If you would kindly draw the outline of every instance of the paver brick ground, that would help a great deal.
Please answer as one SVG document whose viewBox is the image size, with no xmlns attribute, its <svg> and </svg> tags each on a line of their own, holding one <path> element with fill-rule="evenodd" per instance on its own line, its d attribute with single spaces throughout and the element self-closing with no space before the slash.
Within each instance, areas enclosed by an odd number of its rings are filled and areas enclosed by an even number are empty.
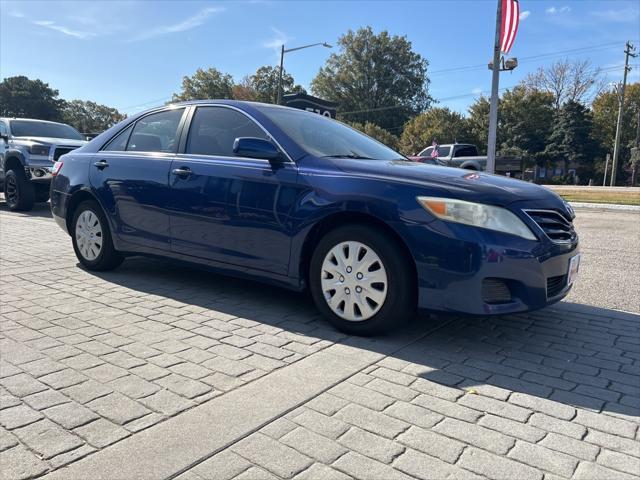
<svg viewBox="0 0 640 480">
<path fill-rule="evenodd" d="M 640 315 L 566 302 L 542 311 L 499 318 L 451 318 L 440 321 L 441 328 L 377 362 L 221 450 L 184 467 L 179 479 L 332 478 L 535 478 L 637 478 L 640 473 L 639 413 Z M 302 295 L 151 260 L 130 259 L 114 272 L 95 274 L 79 268 L 67 237 L 40 209 L 27 216 L 0 211 L 0 471 L 5 478 L 36 478 L 107 448 L 199 405 L 340 342 L 366 350 L 384 347 L 395 340 L 366 341 L 345 336 L 330 328 Z M 25 239 L 37 238 L 57 247 L 25 252 Z"/>
</svg>

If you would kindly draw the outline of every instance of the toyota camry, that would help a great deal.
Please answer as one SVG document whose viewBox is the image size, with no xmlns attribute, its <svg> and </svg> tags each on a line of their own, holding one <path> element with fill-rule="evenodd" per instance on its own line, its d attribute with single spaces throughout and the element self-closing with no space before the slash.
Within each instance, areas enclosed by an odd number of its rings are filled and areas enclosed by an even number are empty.
<svg viewBox="0 0 640 480">
<path fill-rule="evenodd" d="M 88 270 L 113 270 L 129 255 L 160 256 L 204 266 L 221 273 L 255 279 L 298 291 L 309 289 L 318 309 L 334 326 L 349 333 L 368 335 L 390 330 L 412 316 L 417 309 L 479 315 L 505 314 L 542 308 L 567 296 L 577 273 L 580 258 L 572 211 L 567 203 L 544 187 L 500 176 L 416 163 L 344 124 L 317 114 L 285 107 L 248 102 L 211 100 L 181 103 L 154 109 L 124 120 L 85 145 L 63 156 L 54 166 L 50 205 L 56 222 L 69 233 L 79 262 Z"/>
</svg>

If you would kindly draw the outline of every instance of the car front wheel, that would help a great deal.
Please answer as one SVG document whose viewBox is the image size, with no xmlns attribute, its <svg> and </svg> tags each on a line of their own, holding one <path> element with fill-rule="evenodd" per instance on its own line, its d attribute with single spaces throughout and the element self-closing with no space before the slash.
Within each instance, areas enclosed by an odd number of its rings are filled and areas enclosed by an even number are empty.
<svg viewBox="0 0 640 480">
<path fill-rule="evenodd" d="M 415 310 L 415 282 L 413 270 L 409 260 L 396 240 L 387 233 L 363 224 L 340 227 L 330 232 L 320 240 L 312 257 L 309 274 L 309 282 L 312 295 L 319 310 L 335 327 L 350 334 L 363 335 L 379 334 L 399 326 L 411 317 Z"/>
<path fill-rule="evenodd" d="M 98 271 L 111 270 L 121 264 L 123 260 L 123 256 L 115 250 L 112 242 L 107 219 L 98 204 L 94 201 L 85 201 L 80 204 L 75 211 L 72 224 L 72 239 L 74 250 L 78 259 L 87 269 Z"/>
<path fill-rule="evenodd" d="M 10 211 L 28 211 L 33 208 L 35 200 L 35 193 L 33 184 L 27 179 L 23 169 L 12 169 L 7 171 L 5 178 L 5 184 L 4 186 L 5 200 Z"/>
</svg>

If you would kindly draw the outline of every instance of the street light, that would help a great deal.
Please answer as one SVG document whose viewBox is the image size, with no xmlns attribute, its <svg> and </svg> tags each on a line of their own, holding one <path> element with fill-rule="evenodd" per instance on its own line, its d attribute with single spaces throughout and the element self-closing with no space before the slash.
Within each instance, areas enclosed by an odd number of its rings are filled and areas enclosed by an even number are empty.
<svg viewBox="0 0 640 480">
<path fill-rule="evenodd" d="M 281 50 L 280 64 L 279 73 L 277 95 L 277 104 L 281 104 L 282 88 L 283 64 L 284 58 L 284 54 L 287 53 L 312 47 L 317 46 L 322 46 L 326 48 L 332 48 L 332 45 L 325 42 L 316 43 L 294 48 L 286 49 L 283 43 Z"/>
</svg>

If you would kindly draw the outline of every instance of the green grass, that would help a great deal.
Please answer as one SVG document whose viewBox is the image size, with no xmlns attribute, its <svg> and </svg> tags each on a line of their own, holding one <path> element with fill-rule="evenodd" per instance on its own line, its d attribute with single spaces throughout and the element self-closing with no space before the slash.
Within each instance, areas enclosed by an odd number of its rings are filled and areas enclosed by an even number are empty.
<svg viewBox="0 0 640 480">
<path fill-rule="evenodd" d="M 582 191 L 563 191 L 557 188 L 556 192 L 566 200 L 572 202 L 600 203 L 609 204 L 635 205 L 640 206 L 640 194 L 636 193 L 622 192 L 606 192 L 590 191 L 586 190 Z"/>
</svg>

